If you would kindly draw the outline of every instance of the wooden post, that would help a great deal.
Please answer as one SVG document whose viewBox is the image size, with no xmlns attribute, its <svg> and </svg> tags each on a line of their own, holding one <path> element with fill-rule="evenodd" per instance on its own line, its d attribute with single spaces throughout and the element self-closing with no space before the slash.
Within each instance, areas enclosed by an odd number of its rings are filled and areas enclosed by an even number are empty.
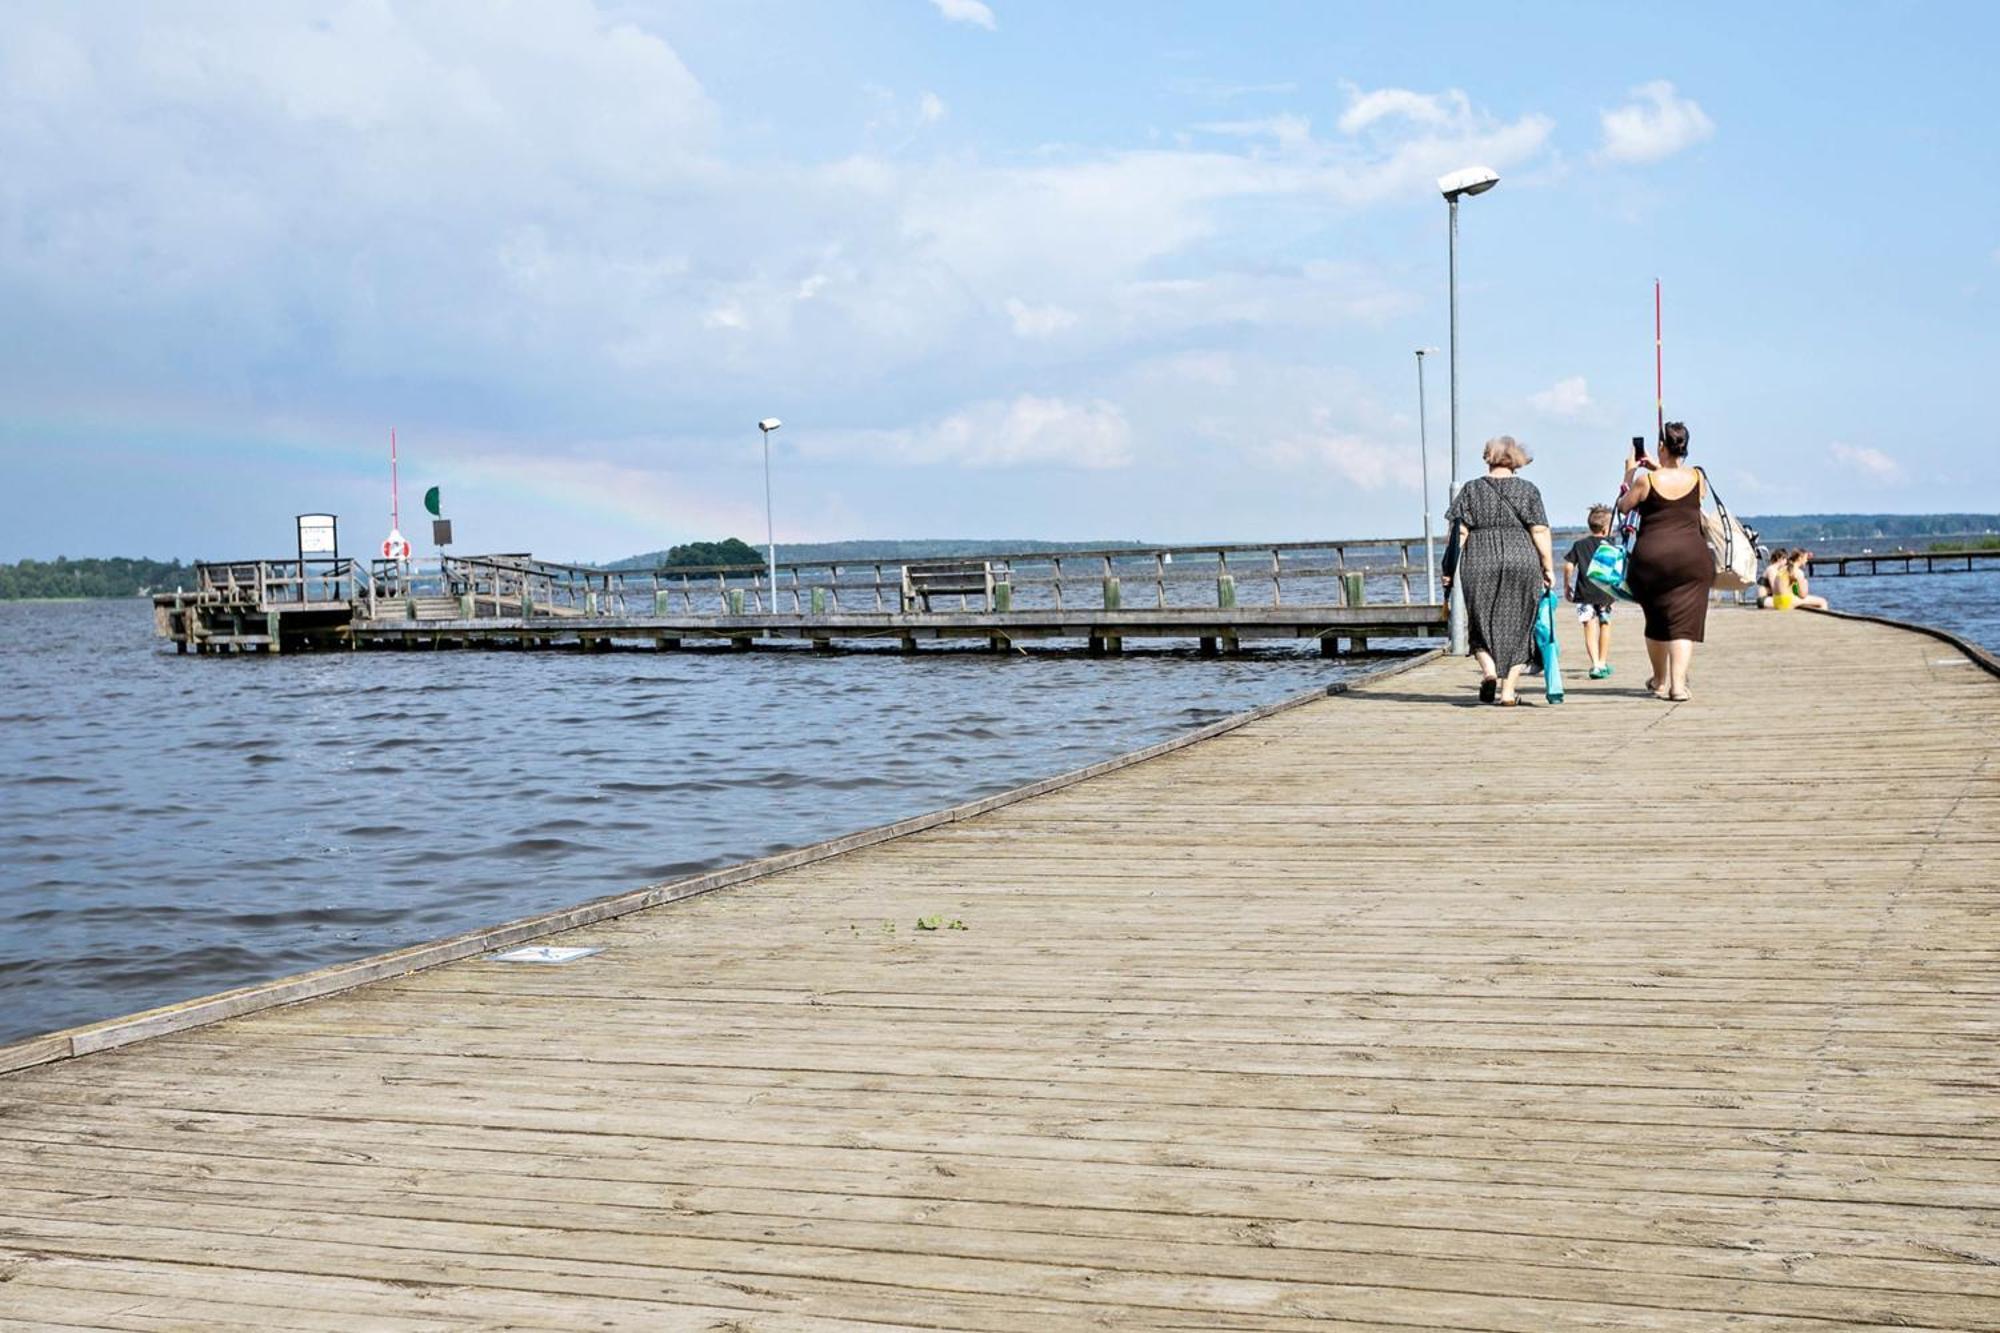
<svg viewBox="0 0 2000 1333">
<path fill-rule="evenodd" d="M 900 640 L 900 648 L 902 652 L 912 654 L 918 652 L 918 646 L 916 636 L 909 634 L 904 634 Z"/>
<path fill-rule="evenodd" d="M 1271 574 L 1273 583 L 1272 606 L 1277 608 L 1281 603 L 1281 554 L 1275 547 L 1271 553 Z"/>
<path fill-rule="evenodd" d="M 1364 605 L 1366 600 L 1365 575 L 1359 572 L 1350 572 L 1342 575 L 1343 595 L 1343 605 L 1353 607 Z"/>
<path fill-rule="evenodd" d="M 1007 613 L 1012 611 L 1012 589 L 1011 582 L 999 582 L 993 586 L 993 610 L 997 613 Z"/>
<path fill-rule="evenodd" d="M 1064 609 L 1062 579 L 1061 558 L 1057 557 L 1051 557 L 1053 598 L 1055 609 L 1059 612 Z"/>
<path fill-rule="evenodd" d="M 814 586 L 810 591 L 810 600 L 811 614 L 815 616 L 825 615 L 827 608 L 827 588 L 820 586 Z"/>
<path fill-rule="evenodd" d="M 1163 610 L 1167 606 L 1166 599 L 1164 573 L 1165 553 L 1156 551 L 1155 555 L 1156 569 L 1156 605 Z"/>
<path fill-rule="evenodd" d="M 1211 658 L 1217 655 L 1217 640 L 1213 635 L 1199 638 L 1198 645 L 1199 655 L 1205 658 Z"/>
<path fill-rule="evenodd" d="M 1330 631 L 1319 635 L 1319 649 L 1321 658 L 1332 658 L 1338 656 L 1338 636 Z"/>
</svg>

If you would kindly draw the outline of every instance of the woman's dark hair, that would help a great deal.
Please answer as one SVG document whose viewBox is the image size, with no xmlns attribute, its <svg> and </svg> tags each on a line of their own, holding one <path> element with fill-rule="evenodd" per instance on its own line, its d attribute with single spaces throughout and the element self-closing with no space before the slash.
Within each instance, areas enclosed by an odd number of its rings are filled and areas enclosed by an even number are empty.
<svg viewBox="0 0 2000 1333">
<path fill-rule="evenodd" d="M 1671 452 L 1680 457 L 1686 457 L 1690 453 L 1688 428 L 1682 422 L 1665 422 L 1662 428 L 1660 439 L 1662 450 Z"/>
</svg>

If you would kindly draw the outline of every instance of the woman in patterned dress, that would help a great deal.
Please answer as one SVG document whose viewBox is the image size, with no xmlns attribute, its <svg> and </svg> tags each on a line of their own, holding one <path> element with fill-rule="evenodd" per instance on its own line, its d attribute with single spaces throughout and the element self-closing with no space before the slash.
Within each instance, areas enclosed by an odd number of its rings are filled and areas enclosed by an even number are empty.
<svg viewBox="0 0 2000 1333">
<path fill-rule="evenodd" d="M 1542 594 L 1555 586 L 1549 524 L 1539 489 L 1516 474 L 1533 460 L 1527 449 L 1505 434 L 1487 442 L 1484 452 L 1487 474 L 1460 487 L 1446 514 L 1447 530 L 1458 533 L 1459 554 L 1455 570 L 1444 579 L 1448 591 L 1455 577 L 1464 597 L 1470 647 L 1482 670 L 1481 700 L 1514 707 L 1518 677 L 1532 656 L 1535 615 Z"/>
</svg>

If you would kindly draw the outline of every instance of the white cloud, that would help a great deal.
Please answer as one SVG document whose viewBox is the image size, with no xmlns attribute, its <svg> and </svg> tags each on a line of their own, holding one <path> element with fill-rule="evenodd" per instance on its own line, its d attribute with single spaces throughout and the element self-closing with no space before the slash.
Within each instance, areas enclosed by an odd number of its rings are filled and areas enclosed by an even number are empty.
<svg viewBox="0 0 2000 1333">
<path fill-rule="evenodd" d="M 1634 101 L 1600 114 L 1603 136 L 1599 157 L 1609 161 L 1636 164 L 1660 161 L 1713 136 L 1716 126 L 1695 101 L 1678 95 L 1672 83 L 1661 79 L 1630 90 Z"/>
<path fill-rule="evenodd" d="M 1286 114 L 1259 119 L 1205 123 L 1194 126 L 1198 131 L 1222 136 L 1250 139 L 1270 138 L 1282 150 L 1297 150 L 1308 146 L 1312 143 L 1311 121 L 1304 117 Z"/>
<path fill-rule="evenodd" d="M 969 24 L 994 31 L 997 26 L 994 14 L 990 7 L 979 0 L 932 0 L 939 13 L 949 21 Z"/>
<path fill-rule="evenodd" d="M 1547 389 L 1529 395 L 1529 403 L 1537 411 L 1549 416 L 1564 418 L 1577 418 L 1593 406 L 1588 390 L 1586 379 L 1581 376 L 1573 376 L 1559 381 Z"/>
<path fill-rule="evenodd" d="M 1286 95 L 1296 93 L 1299 87 L 1295 82 L 1283 81 L 1251 83 L 1231 82 L 1205 77 L 1177 79 L 1169 84 L 1172 90 L 1183 95 L 1220 101 L 1236 100 L 1243 97 Z"/>
<path fill-rule="evenodd" d="M 729 303 L 717 307 L 707 312 L 703 317 L 704 328 L 741 332 L 747 330 L 749 326 L 748 319 L 740 306 L 733 303 Z"/>
<path fill-rule="evenodd" d="M 943 120 L 948 113 L 948 107 L 941 97 L 934 92 L 926 91 L 921 94 L 917 118 L 920 124 L 932 124 Z"/>
<path fill-rule="evenodd" d="M 978 468 L 1007 468 L 1033 465 L 1086 470 L 1122 469 L 1133 461 L 1131 428 L 1121 408 L 1104 401 L 1074 402 L 1059 398 L 1021 395 L 1009 401 L 983 401 L 921 426 L 884 430 L 834 431 L 800 435 L 799 452 L 812 457 L 928 465 L 953 464 Z"/>
<path fill-rule="evenodd" d="M 1464 121 L 1472 115 L 1469 99 L 1462 91 L 1452 90 L 1439 94 L 1425 94 L 1403 89 L 1392 88 L 1366 91 L 1350 86 L 1348 107 L 1337 123 L 1343 133 L 1353 135 L 1380 121 L 1400 119 L 1423 125 L 1445 126 Z"/>
<path fill-rule="evenodd" d="M 1835 441 L 1829 448 L 1829 453 L 1836 464 L 1871 480 L 1883 482 L 1893 482 L 1901 480 L 1903 474 L 1900 465 L 1886 453 L 1872 447 L 1854 446 Z"/>
<path fill-rule="evenodd" d="M 1009 298 L 1005 304 L 1015 334 L 1020 337 L 1034 339 L 1050 337 L 1075 325 L 1078 317 L 1075 313 L 1055 305 L 1031 306 L 1015 298 Z"/>
<path fill-rule="evenodd" d="M 1342 482 L 1364 491 L 1378 491 L 1388 487 L 1414 489 L 1420 484 L 1421 462 L 1414 448 L 1387 444 L 1370 435 L 1338 425 L 1333 410 L 1322 407 L 1313 409 L 1309 428 L 1282 434 L 1254 451 L 1267 465 L 1288 470 L 1329 471 Z"/>
</svg>

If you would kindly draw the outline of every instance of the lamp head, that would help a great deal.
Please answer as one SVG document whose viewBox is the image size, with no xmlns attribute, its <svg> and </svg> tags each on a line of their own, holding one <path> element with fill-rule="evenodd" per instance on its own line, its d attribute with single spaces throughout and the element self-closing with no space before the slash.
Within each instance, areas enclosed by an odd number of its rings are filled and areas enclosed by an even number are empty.
<svg viewBox="0 0 2000 1333">
<path fill-rule="evenodd" d="M 1420 358 L 1430 354 L 1435 354 L 1440 350 L 1435 347 L 1422 347 L 1415 349 L 1415 355 Z"/>
<path fill-rule="evenodd" d="M 760 420 L 757 424 L 759 429 L 766 434 L 779 428 L 782 424 L 780 419 L 774 417 Z"/>
<path fill-rule="evenodd" d="M 1437 184 L 1440 191 L 1448 201 L 1454 201 L 1460 197 L 1478 195 L 1494 187 L 1500 179 L 1498 173 L 1488 168 L 1475 166 L 1462 169 L 1438 178 Z"/>
</svg>

